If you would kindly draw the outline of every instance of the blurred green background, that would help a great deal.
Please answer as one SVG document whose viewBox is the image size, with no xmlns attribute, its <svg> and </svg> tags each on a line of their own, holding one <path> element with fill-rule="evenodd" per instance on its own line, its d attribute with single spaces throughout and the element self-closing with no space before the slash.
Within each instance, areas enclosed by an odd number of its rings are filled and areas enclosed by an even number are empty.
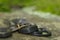
<svg viewBox="0 0 60 40">
<path fill-rule="evenodd" d="M 47 12 L 51 12 L 53 14 L 60 15 L 60 0 L 0 0 L 0 11 L 6 12 L 7 10 L 7 12 L 11 10 L 11 6 L 14 5 L 20 5 L 18 6 L 24 5 L 25 7 L 28 6 L 36 6 L 36 10 L 39 11 Z"/>
</svg>

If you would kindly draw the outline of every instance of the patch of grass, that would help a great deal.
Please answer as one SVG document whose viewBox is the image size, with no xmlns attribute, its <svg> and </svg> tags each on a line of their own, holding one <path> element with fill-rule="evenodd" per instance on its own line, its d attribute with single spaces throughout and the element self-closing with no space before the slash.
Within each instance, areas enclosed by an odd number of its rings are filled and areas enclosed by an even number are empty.
<svg viewBox="0 0 60 40">
<path fill-rule="evenodd" d="M 0 12 L 3 12 L 1 11 L 6 12 L 10 11 L 10 0 L 0 0 Z"/>
<path fill-rule="evenodd" d="M 13 5 L 18 5 L 21 6 L 19 5 L 31 6 L 36 6 L 36 10 L 38 11 L 51 12 L 53 14 L 60 15 L 60 0 L 0 0 L 0 11 L 10 11 L 11 10 L 10 6 Z"/>
<path fill-rule="evenodd" d="M 60 0 L 37 0 L 35 1 L 36 3 L 35 4 L 37 8 L 38 11 L 51 12 L 53 14 L 60 15 L 60 1 L 59 3 Z"/>
</svg>

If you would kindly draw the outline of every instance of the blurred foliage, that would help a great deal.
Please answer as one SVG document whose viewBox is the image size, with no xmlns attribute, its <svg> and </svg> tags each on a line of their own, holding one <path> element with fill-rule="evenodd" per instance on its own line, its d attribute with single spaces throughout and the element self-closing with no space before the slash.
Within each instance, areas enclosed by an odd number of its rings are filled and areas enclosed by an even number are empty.
<svg viewBox="0 0 60 40">
<path fill-rule="evenodd" d="M 60 15 L 60 0 L 0 0 L 0 11 L 10 11 L 11 9 L 12 4 L 13 5 L 17 5 L 22 6 L 20 5 L 31 6 L 36 6 L 36 10 L 41 11 L 47 12 L 51 12 L 53 14 Z"/>
<path fill-rule="evenodd" d="M 60 0 L 36 0 L 37 4 L 36 2 L 37 8 L 37 10 L 47 12 L 51 12 L 53 14 L 60 15 Z"/>
<path fill-rule="evenodd" d="M 7 12 L 5 11 L 10 11 L 10 0 L 0 0 L 0 11 Z"/>
<path fill-rule="evenodd" d="M 28 6 L 30 5 L 32 0 L 0 0 L 0 13 L 2 11 L 3 12 L 10 11 L 11 10 L 11 6 L 17 6 L 15 5 L 19 6 L 23 5 Z"/>
</svg>

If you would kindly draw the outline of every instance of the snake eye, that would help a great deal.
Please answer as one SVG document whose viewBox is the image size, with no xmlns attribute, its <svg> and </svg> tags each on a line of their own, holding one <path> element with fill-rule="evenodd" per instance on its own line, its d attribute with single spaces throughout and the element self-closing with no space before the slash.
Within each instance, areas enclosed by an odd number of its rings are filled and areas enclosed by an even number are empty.
<svg viewBox="0 0 60 40">
<path fill-rule="evenodd" d="M 20 24 L 20 26 L 21 26 L 21 25 Z"/>
<path fill-rule="evenodd" d="M 27 24 L 22 24 L 25 25 Z"/>
</svg>

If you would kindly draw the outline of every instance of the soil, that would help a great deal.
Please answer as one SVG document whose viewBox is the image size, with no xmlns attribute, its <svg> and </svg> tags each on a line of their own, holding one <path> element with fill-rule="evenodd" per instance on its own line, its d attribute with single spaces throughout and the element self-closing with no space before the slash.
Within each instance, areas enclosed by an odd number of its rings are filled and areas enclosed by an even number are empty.
<svg viewBox="0 0 60 40">
<path fill-rule="evenodd" d="M 1 40 L 59 40 L 60 38 L 60 22 L 58 22 L 46 19 L 38 17 L 38 16 L 33 15 L 29 15 L 29 14 L 24 12 L 20 10 L 15 10 L 9 13 L 5 13 L 1 12 L 0 15 L 0 27 L 6 27 L 8 26 L 3 23 L 4 19 L 9 19 L 10 20 L 16 18 L 25 18 L 30 22 L 34 23 L 38 25 L 38 28 L 43 27 L 47 28 L 48 29 L 52 32 L 52 36 L 50 37 L 39 37 L 28 35 L 23 34 L 16 32 L 17 33 L 13 33 L 13 36 L 9 38 L 4 39 L 0 39 Z M 3 13 L 3 14 L 2 15 L 2 13 Z"/>
</svg>

